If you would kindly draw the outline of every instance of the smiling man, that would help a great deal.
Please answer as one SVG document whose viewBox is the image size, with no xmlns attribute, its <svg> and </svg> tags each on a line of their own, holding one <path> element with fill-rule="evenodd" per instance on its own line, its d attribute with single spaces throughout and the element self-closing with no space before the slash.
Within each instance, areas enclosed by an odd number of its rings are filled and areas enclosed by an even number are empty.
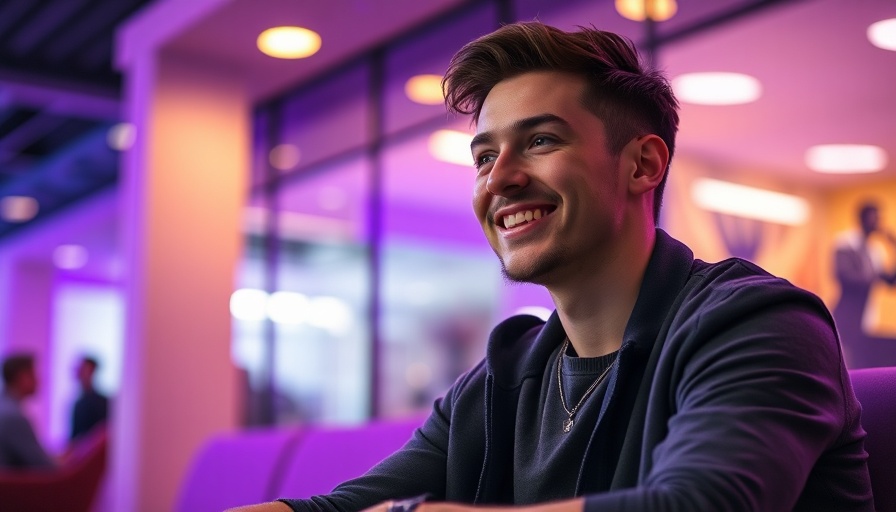
<svg viewBox="0 0 896 512">
<path fill-rule="evenodd" d="M 708 264 L 656 226 L 678 122 L 677 103 L 664 76 L 642 67 L 632 43 L 614 34 L 589 28 L 570 33 L 537 23 L 510 24 L 467 45 L 455 55 L 444 80 L 448 108 L 472 116 L 477 130 L 471 148 L 477 173 L 472 206 L 508 280 L 537 283 L 549 290 L 557 309 L 546 323 L 529 316 L 512 317 L 494 328 L 484 361 L 461 377 L 435 405 L 430 417 L 400 451 L 328 495 L 261 505 L 258 510 L 301 510 L 452 511 L 513 507 L 536 511 L 873 511 L 858 405 L 850 385 L 831 316 L 819 298 L 740 259 Z"/>
</svg>

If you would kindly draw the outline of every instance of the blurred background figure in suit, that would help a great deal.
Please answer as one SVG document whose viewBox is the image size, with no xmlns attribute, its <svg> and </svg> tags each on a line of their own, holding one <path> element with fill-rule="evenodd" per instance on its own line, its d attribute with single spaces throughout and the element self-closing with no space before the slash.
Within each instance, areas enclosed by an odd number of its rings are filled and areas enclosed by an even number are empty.
<svg viewBox="0 0 896 512">
<path fill-rule="evenodd" d="M 859 228 L 841 234 L 837 240 L 835 256 L 835 272 L 841 291 L 840 299 L 833 311 L 849 367 L 856 368 L 896 365 L 896 339 L 868 335 L 864 327 L 864 318 L 873 286 L 880 282 L 896 286 L 896 269 L 888 270 L 885 265 L 886 257 L 882 244 L 872 242 L 876 237 L 896 251 L 896 235 L 880 226 L 880 214 L 878 205 L 871 201 L 863 201 L 858 210 Z"/>
<path fill-rule="evenodd" d="M 98 361 L 93 357 L 83 356 L 76 369 L 76 376 L 81 388 L 81 392 L 72 409 L 70 441 L 75 441 L 98 425 L 106 422 L 108 411 L 108 398 L 96 390 L 94 384 L 94 375 L 99 365 Z"/>
</svg>

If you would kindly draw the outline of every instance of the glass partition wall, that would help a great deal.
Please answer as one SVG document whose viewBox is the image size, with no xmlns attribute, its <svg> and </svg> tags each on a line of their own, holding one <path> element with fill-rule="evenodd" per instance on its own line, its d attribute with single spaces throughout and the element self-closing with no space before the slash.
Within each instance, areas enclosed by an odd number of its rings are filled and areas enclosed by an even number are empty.
<svg viewBox="0 0 896 512">
<path fill-rule="evenodd" d="M 247 215 L 246 256 L 234 298 L 234 361 L 246 371 L 248 423 L 329 422 L 348 423 L 424 410 L 462 373 L 482 357 L 491 326 L 522 308 L 536 308 L 542 315 L 552 308 L 548 295 L 537 287 L 504 283 L 495 257 L 481 233 L 469 203 L 474 175 L 468 148 L 470 121 L 447 115 L 441 101 L 411 100 L 409 79 L 431 74 L 440 79 L 452 54 L 467 42 L 506 21 L 536 19 L 567 29 L 586 24 L 626 35 L 640 45 L 650 58 L 662 60 L 664 46 L 776 3 L 728 0 L 687 6 L 678 17 L 659 25 L 620 18 L 611 0 L 502 0 L 467 2 L 454 11 L 366 53 L 323 76 L 258 106 L 255 115 L 255 157 Z M 439 157 L 434 156 L 440 137 L 455 137 L 461 144 Z M 675 185 L 668 200 L 675 209 Z"/>
</svg>

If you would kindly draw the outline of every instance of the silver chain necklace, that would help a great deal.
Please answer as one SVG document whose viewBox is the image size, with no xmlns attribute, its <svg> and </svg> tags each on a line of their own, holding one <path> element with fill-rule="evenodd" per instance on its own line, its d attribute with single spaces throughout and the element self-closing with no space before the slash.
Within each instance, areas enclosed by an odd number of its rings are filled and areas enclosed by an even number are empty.
<svg viewBox="0 0 896 512">
<path fill-rule="evenodd" d="M 597 387 L 606 377 L 618 358 L 618 353 L 611 364 L 605 369 L 589 387 L 576 405 L 571 410 L 567 405 L 563 390 L 562 379 L 562 359 L 569 345 L 569 338 L 566 337 L 558 357 L 557 370 L 559 392 L 562 406 L 569 417 L 563 422 L 563 433 L 569 433 L 574 423 L 574 416 L 580 407 Z"/>
</svg>

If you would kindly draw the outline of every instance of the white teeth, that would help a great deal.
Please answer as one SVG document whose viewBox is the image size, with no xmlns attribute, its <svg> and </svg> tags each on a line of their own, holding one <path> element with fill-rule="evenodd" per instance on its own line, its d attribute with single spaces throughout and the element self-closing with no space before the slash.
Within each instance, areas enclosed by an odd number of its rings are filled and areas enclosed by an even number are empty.
<svg viewBox="0 0 896 512">
<path fill-rule="evenodd" d="M 503 217 L 504 224 L 505 228 L 511 228 L 521 223 L 539 219 L 543 216 L 542 212 L 539 208 L 534 210 L 530 210 L 523 212 L 519 212 L 513 215 L 508 215 Z"/>
</svg>

